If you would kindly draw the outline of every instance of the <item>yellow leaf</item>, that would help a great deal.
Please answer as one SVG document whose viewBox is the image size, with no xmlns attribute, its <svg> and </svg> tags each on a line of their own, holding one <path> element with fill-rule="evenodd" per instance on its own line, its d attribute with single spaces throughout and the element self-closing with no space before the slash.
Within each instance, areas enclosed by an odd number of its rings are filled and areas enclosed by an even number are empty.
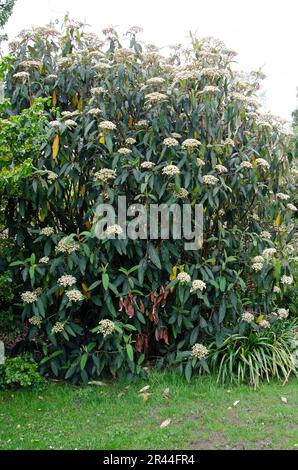
<svg viewBox="0 0 298 470">
<path fill-rule="evenodd" d="M 62 289 L 60 289 L 55 292 L 55 296 L 57 299 L 63 295 L 64 290 Z"/>
<path fill-rule="evenodd" d="M 42 212 L 39 212 L 39 218 L 40 222 L 44 222 L 45 219 L 47 214 Z"/>
<path fill-rule="evenodd" d="M 275 221 L 276 226 L 279 227 L 281 224 L 281 213 L 280 211 Z"/>
<path fill-rule="evenodd" d="M 74 96 L 73 94 L 72 100 L 72 104 L 77 107 L 79 102 L 78 96 L 76 93 Z"/>
<path fill-rule="evenodd" d="M 128 127 L 131 129 L 133 126 L 133 117 L 131 116 L 129 116 L 128 123 Z"/>
<path fill-rule="evenodd" d="M 54 107 L 57 105 L 57 97 L 56 90 L 54 90 L 52 96 L 52 103 Z"/>
<path fill-rule="evenodd" d="M 77 108 L 79 112 L 82 112 L 83 108 L 83 100 L 81 97 L 80 100 L 78 102 Z"/>
<path fill-rule="evenodd" d="M 86 298 L 90 298 L 90 295 L 88 287 L 86 283 L 82 283 L 82 288 L 83 294 Z"/>
<path fill-rule="evenodd" d="M 254 168 L 255 167 L 257 166 L 256 162 L 256 158 L 254 155 L 251 159 L 251 162 Z"/>
<path fill-rule="evenodd" d="M 59 152 L 59 148 L 60 140 L 59 135 L 56 135 L 53 141 L 52 148 L 52 158 L 56 161 L 54 162 L 58 163 L 57 157 Z"/>
<path fill-rule="evenodd" d="M 260 323 L 264 318 L 264 316 L 263 315 L 259 315 L 259 316 L 256 321 L 256 323 Z"/>
<path fill-rule="evenodd" d="M 49 202 L 47 200 L 47 205 L 48 211 L 51 211 L 51 207 Z"/>
<path fill-rule="evenodd" d="M 99 143 L 101 144 L 105 144 L 105 137 L 103 136 L 102 135 L 99 139 Z"/>
<path fill-rule="evenodd" d="M 172 270 L 172 273 L 169 279 L 171 280 L 169 281 L 174 281 L 172 280 L 176 279 L 177 275 L 177 266 L 174 266 Z"/>
<path fill-rule="evenodd" d="M 194 134 L 194 138 L 197 139 L 198 139 L 199 136 L 197 131 L 195 131 Z"/>
<path fill-rule="evenodd" d="M 34 103 L 34 99 L 31 97 L 30 96 L 29 103 L 30 103 L 30 107 L 32 107 Z"/>
</svg>

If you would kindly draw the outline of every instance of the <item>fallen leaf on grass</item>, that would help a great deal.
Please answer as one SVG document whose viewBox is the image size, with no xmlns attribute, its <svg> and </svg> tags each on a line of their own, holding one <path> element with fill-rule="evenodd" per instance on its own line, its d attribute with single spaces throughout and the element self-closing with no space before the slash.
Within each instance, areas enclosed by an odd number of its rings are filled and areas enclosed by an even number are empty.
<svg viewBox="0 0 298 470">
<path fill-rule="evenodd" d="M 143 398 L 143 402 L 146 403 L 149 399 L 151 394 L 149 393 L 142 393 L 141 395 Z"/>
<path fill-rule="evenodd" d="M 169 400 L 170 399 L 172 398 L 170 394 L 170 390 L 171 389 L 168 388 L 164 389 L 163 393 L 163 397 Z"/>
<path fill-rule="evenodd" d="M 160 428 L 162 429 L 170 425 L 172 421 L 171 419 L 168 419 L 164 421 L 160 424 Z"/>
<path fill-rule="evenodd" d="M 234 408 L 236 406 L 240 403 L 240 400 L 236 400 L 233 404 Z"/>
<path fill-rule="evenodd" d="M 287 398 L 282 396 L 280 398 L 282 402 L 282 403 L 287 404 L 288 402 Z"/>
<path fill-rule="evenodd" d="M 150 386 L 148 385 L 144 387 L 140 390 L 139 391 L 140 394 L 145 392 L 149 390 L 150 388 Z"/>
</svg>

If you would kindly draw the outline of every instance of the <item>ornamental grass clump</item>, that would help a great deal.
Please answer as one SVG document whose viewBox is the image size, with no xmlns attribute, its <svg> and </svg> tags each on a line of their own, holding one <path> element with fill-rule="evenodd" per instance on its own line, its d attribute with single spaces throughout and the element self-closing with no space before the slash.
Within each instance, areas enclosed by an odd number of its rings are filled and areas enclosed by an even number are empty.
<svg viewBox="0 0 298 470">
<path fill-rule="evenodd" d="M 292 139 L 283 123 L 277 117 L 262 114 L 257 97 L 261 76 L 258 72 L 244 77 L 233 69 L 234 53 L 218 40 L 192 38 L 190 49 L 177 48 L 164 57 L 153 45 L 144 45 L 138 38 L 139 28 L 131 28 L 123 40 L 113 28 L 107 28 L 100 38 L 90 33 L 79 23 L 67 19 L 60 32 L 50 27 L 23 31 L 10 46 L 9 66 L 6 75 L 6 105 L 1 107 L 0 133 L 1 157 L 0 189 L 5 211 L 5 223 L 14 244 L 10 267 L 13 278 L 21 287 L 16 300 L 16 314 L 28 329 L 27 345 L 32 343 L 42 356 L 42 371 L 77 382 L 86 382 L 103 374 L 129 377 L 142 373 L 147 360 L 158 357 L 161 364 L 177 365 L 189 378 L 198 365 L 207 371 L 213 353 L 207 343 L 211 337 L 224 347 L 233 342 L 235 325 L 240 322 L 251 327 L 262 314 L 262 339 L 258 347 L 259 355 L 263 343 L 272 351 L 270 327 L 266 328 L 270 313 L 284 308 L 283 299 L 295 281 L 289 252 L 295 219 L 293 194 L 297 185 Z M 173 239 L 171 229 L 169 239 L 151 238 L 148 233 L 136 239 L 126 237 L 126 228 L 117 218 L 107 226 L 106 237 L 97 237 L 97 227 L 101 220 L 96 209 L 100 203 L 115 206 L 119 196 L 126 197 L 127 206 L 148 208 L 151 204 L 203 206 L 203 248 L 186 251 L 183 239 Z M 234 343 L 240 346 L 248 341 L 240 335 Z M 280 322 L 289 320 L 280 312 Z"/>
</svg>

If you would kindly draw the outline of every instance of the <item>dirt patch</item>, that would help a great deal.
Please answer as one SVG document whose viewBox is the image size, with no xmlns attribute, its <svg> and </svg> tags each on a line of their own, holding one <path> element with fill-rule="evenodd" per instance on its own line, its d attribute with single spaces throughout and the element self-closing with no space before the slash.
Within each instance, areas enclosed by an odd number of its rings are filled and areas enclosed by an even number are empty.
<svg viewBox="0 0 298 470">
<path fill-rule="evenodd" d="M 212 432 L 211 431 L 210 436 L 208 439 L 204 439 L 193 441 L 191 443 L 191 450 L 210 450 L 219 449 L 221 450 L 227 447 L 227 440 L 225 436 L 222 434 L 218 432 Z"/>
</svg>

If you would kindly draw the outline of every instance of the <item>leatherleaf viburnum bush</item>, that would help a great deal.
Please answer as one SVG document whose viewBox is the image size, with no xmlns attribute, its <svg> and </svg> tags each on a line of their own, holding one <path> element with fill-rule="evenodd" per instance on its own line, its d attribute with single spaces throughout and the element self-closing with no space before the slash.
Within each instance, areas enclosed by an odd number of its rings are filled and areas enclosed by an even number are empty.
<svg viewBox="0 0 298 470">
<path fill-rule="evenodd" d="M 27 345 L 42 355 L 41 370 L 77 382 L 96 378 L 103 374 L 129 377 L 141 374 L 150 361 L 178 366 L 190 380 L 193 369 L 199 367 L 208 372 L 208 344 L 215 341 L 219 348 L 228 336 L 239 333 L 249 324 L 255 335 L 265 335 L 275 324 L 287 321 L 288 311 L 282 300 L 293 281 L 291 267 L 295 254 L 292 242 L 296 207 L 292 198 L 297 182 L 297 168 L 289 134 L 280 119 L 262 112 L 256 98 L 262 76 L 260 72 L 245 74 L 233 71 L 234 53 L 218 40 L 191 38 L 190 48 L 172 47 L 164 57 L 154 45 L 145 45 L 138 40 L 139 28 L 130 28 L 122 42 L 113 28 L 104 29 L 102 40 L 76 22 L 66 19 L 60 34 L 52 26 L 25 31 L 11 44 L 6 75 L 6 107 L 2 111 L 1 126 L 7 126 L 5 151 L 18 170 L 17 182 L 7 177 L 14 166 L 5 167 L 5 180 L 1 187 L 9 238 L 14 240 L 14 254 L 10 269 L 21 288 L 16 301 L 23 323 L 29 327 Z M 140 204 L 203 204 L 204 240 L 201 250 L 184 250 L 185 240 L 139 239 L 98 239 L 95 228 L 98 221 L 96 207 L 101 203 L 116 205 L 118 196 L 127 196 L 127 205 Z M 13 134 L 16 124 L 16 114 L 21 123 L 23 140 L 17 146 Z M 122 233 L 123 228 L 117 224 L 109 227 L 110 233 Z M 27 129 L 26 122 L 35 126 L 33 136 Z M 21 171 L 24 157 L 27 171 Z M 37 120 L 29 112 L 36 109 Z"/>
</svg>

